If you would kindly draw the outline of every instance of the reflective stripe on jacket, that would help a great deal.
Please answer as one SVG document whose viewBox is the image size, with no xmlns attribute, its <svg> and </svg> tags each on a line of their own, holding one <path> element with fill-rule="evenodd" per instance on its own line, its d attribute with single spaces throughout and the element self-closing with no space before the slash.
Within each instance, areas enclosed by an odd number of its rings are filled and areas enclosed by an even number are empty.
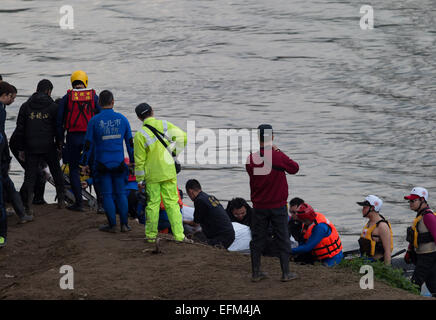
<svg viewBox="0 0 436 320">
<path fill-rule="evenodd" d="M 173 157 L 153 133 L 147 127 L 143 126 L 140 130 L 136 132 L 134 139 L 135 173 L 138 182 L 145 181 L 148 183 L 155 183 L 169 180 L 177 177 Z M 166 136 L 163 140 L 170 146 L 170 142 L 176 143 L 173 149 L 177 155 L 183 150 L 187 143 L 187 136 L 185 132 L 170 122 L 163 120 L 158 120 L 153 117 L 146 118 L 144 123 L 153 127 Z"/>
</svg>

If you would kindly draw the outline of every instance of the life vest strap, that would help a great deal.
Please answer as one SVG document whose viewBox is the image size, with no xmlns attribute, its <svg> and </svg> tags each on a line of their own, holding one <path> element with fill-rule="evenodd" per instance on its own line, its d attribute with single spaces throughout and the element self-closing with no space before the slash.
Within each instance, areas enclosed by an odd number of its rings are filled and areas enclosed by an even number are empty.
<svg viewBox="0 0 436 320">
<path fill-rule="evenodd" d="M 333 253 L 339 249 L 340 249 L 341 245 L 340 239 L 338 238 L 336 238 L 333 242 L 325 246 L 318 248 L 316 248 L 312 250 L 314 255 L 318 258 L 320 258 L 324 256 L 327 256 Z M 316 251 L 321 250 L 325 250 L 323 249 L 327 250 L 327 252 L 323 254 L 317 254 Z M 334 247 L 332 251 L 331 248 L 331 247 Z"/>
</svg>

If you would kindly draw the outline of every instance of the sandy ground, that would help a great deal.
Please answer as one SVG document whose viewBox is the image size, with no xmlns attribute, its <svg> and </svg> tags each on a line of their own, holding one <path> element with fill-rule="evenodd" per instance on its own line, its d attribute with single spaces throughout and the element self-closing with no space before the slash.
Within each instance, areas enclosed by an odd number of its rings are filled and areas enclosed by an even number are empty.
<svg viewBox="0 0 436 320">
<path fill-rule="evenodd" d="M 35 221 L 19 226 L 17 216 L 9 217 L 8 246 L 0 250 L 0 299 L 152 299 L 235 300 L 258 299 L 262 300 L 315 299 L 395 299 L 424 299 L 399 289 L 398 290 L 376 280 L 374 290 L 362 290 L 359 286 L 360 275 L 349 272 L 343 269 L 291 264 L 291 270 L 299 274 L 300 278 L 286 283 L 280 282 L 280 269 L 278 259 L 265 257 L 262 261 L 263 269 L 271 275 L 269 279 L 256 283 L 250 282 L 250 256 L 196 244 L 180 244 L 163 239 L 161 243 L 162 253 L 156 254 L 152 253 L 154 246 L 143 242 L 144 233 L 143 226 L 131 220 L 132 231 L 128 233 L 107 234 L 97 230 L 98 226 L 106 221 L 105 216 L 91 212 L 81 213 L 59 210 L 53 205 L 35 206 Z M 74 290 L 61 290 L 60 285 L 60 269 L 61 265 L 71 265 L 74 271 Z"/>
</svg>

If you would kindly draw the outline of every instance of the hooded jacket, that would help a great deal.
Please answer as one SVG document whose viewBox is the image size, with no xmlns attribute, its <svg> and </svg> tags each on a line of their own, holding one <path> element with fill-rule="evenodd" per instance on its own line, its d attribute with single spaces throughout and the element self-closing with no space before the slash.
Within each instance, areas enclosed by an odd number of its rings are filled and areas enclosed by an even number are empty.
<svg viewBox="0 0 436 320">
<path fill-rule="evenodd" d="M 26 153 L 35 154 L 54 152 L 55 148 L 57 108 L 57 105 L 50 96 L 44 93 L 36 92 L 21 106 L 17 120 L 17 126 L 14 133 L 16 136 L 17 149 L 25 151 Z"/>
</svg>

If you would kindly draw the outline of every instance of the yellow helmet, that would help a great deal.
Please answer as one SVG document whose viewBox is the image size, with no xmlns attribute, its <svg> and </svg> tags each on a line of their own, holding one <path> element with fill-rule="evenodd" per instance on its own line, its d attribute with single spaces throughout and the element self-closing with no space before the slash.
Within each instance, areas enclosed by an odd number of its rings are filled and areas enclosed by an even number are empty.
<svg viewBox="0 0 436 320">
<path fill-rule="evenodd" d="M 81 70 L 77 70 L 71 74 L 71 83 L 72 85 L 74 81 L 80 81 L 86 86 L 84 87 L 88 87 L 88 78 L 87 74 L 83 71 Z"/>
</svg>

